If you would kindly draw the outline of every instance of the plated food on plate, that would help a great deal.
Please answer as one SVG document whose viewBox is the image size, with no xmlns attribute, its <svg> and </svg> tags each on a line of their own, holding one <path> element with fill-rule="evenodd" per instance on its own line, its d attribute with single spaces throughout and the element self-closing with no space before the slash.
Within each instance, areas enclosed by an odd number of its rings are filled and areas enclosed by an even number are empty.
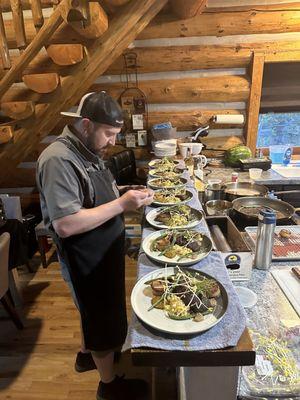
<svg viewBox="0 0 300 400">
<path fill-rule="evenodd" d="M 181 176 L 183 172 L 183 170 L 178 168 L 174 168 L 173 170 L 166 170 L 154 169 L 150 169 L 149 174 L 150 177 L 155 177 L 169 179 L 173 179 L 177 178 Z"/>
<path fill-rule="evenodd" d="M 212 248 L 212 242 L 207 236 L 197 231 L 189 229 L 170 229 L 168 230 L 163 230 L 153 233 L 145 238 L 142 245 L 145 253 L 150 258 L 156 261 L 173 265 L 177 264 L 180 265 L 191 265 L 206 257 L 210 252 Z"/>
<path fill-rule="evenodd" d="M 202 332 L 207 330 L 221 321 L 226 312 L 228 305 L 228 295 L 223 285 L 211 276 L 201 271 L 173 266 L 175 267 L 166 267 L 150 272 L 139 280 L 134 287 L 131 296 L 131 301 L 132 307 L 137 317 L 145 323 L 153 328 L 170 334 L 189 335 Z"/>
<path fill-rule="evenodd" d="M 152 204 L 157 205 L 165 205 L 169 206 L 177 204 L 182 204 L 187 202 L 193 198 L 193 194 L 189 191 L 184 188 L 177 188 L 173 189 L 164 189 L 155 191 L 154 196 L 154 200 Z"/>
<path fill-rule="evenodd" d="M 149 312 L 155 308 L 163 311 L 166 317 L 179 321 L 182 320 L 191 319 L 196 322 L 200 322 L 204 320 L 204 316 L 213 313 L 217 305 L 217 300 L 221 295 L 220 287 L 216 280 L 195 271 L 191 272 L 187 270 L 176 268 L 176 272 L 172 274 L 163 274 L 160 278 L 156 278 L 144 283 L 150 286 L 152 293 L 151 305 L 148 310 Z"/>
<path fill-rule="evenodd" d="M 152 188 L 154 189 L 169 188 L 183 187 L 187 182 L 188 181 L 184 178 L 176 177 L 178 178 L 171 179 L 161 178 L 157 178 L 151 179 L 148 181 L 148 185 Z"/>
<path fill-rule="evenodd" d="M 194 209 L 187 205 L 175 205 L 173 206 L 160 208 L 151 210 L 146 216 L 146 220 L 153 226 L 157 228 L 192 228 L 198 225 L 201 221 L 202 217 L 202 213 L 198 210 Z"/>
<path fill-rule="evenodd" d="M 179 161 L 173 160 L 174 159 L 167 157 L 163 157 L 165 158 L 152 160 L 148 164 L 150 168 L 154 168 L 162 170 L 173 170 L 175 166 L 179 164 Z"/>
</svg>

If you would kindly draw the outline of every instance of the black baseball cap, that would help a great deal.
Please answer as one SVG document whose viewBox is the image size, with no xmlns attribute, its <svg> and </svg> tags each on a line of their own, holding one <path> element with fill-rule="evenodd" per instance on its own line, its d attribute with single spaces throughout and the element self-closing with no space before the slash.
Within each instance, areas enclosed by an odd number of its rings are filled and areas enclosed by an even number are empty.
<svg viewBox="0 0 300 400">
<path fill-rule="evenodd" d="M 92 121 L 112 126 L 122 128 L 124 121 L 123 116 L 123 112 L 118 102 L 109 95 L 104 91 L 99 92 L 93 92 L 85 94 L 81 99 L 78 107 L 76 113 L 70 112 L 61 112 L 61 114 L 67 116 L 77 118 L 87 118 Z"/>
</svg>

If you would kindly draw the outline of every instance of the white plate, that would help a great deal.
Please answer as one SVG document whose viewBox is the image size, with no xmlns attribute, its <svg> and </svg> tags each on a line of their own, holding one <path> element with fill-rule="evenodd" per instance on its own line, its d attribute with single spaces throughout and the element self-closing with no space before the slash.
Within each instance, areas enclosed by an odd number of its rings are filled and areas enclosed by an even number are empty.
<svg viewBox="0 0 300 400">
<path fill-rule="evenodd" d="M 147 281 L 164 276 L 164 274 L 171 275 L 174 273 L 175 267 L 168 267 L 168 268 L 156 270 L 147 274 L 138 281 L 134 287 L 131 296 L 131 305 L 137 317 L 150 327 L 168 333 L 182 335 L 189 335 L 199 333 L 209 329 L 221 321 L 226 311 L 228 304 L 228 296 L 224 287 L 217 281 L 220 287 L 221 295 L 217 300 L 217 305 L 214 311 L 214 313 L 204 316 L 204 320 L 200 322 L 196 322 L 191 319 L 189 320 L 173 320 L 166 316 L 163 310 L 156 309 L 148 310 L 151 306 L 151 290 L 149 289 L 149 285 L 144 285 Z M 197 272 L 209 278 L 215 279 L 214 278 L 205 273 Z M 189 272 L 194 271 L 190 269 Z"/>
<path fill-rule="evenodd" d="M 149 167 L 152 168 L 156 168 L 155 166 L 157 162 L 161 161 L 161 159 L 153 159 L 155 160 L 151 160 L 148 164 Z M 180 162 L 176 160 L 172 160 L 174 164 L 174 165 L 178 165 L 179 163 Z"/>
<path fill-rule="evenodd" d="M 150 169 L 149 172 L 149 176 L 152 178 L 162 178 L 162 176 L 158 174 L 160 173 L 165 172 L 173 172 L 175 171 L 160 171 L 156 169 Z M 175 172 L 175 173 L 174 177 L 176 178 L 181 176 L 183 172 L 183 169 L 182 172 Z"/>
<path fill-rule="evenodd" d="M 179 260 L 177 259 L 181 258 L 177 256 L 173 258 L 169 258 L 164 256 L 165 255 L 160 255 L 160 251 L 151 251 L 151 244 L 153 240 L 164 234 L 167 230 L 159 230 L 149 235 L 143 240 L 142 244 L 142 248 L 146 255 L 151 259 L 157 262 L 164 264 L 183 266 L 193 265 L 197 263 L 204 258 L 208 256 L 212 248 L 212 243 L 210 239 L 206 235 L 202 234 L 203 238 L 204 246 L 203 253 L 198 254 L 195 259 L 190 258 L 186 257 Z M 168 229 L 171 230 L 173 229 Z"/>
<path fill-rule="evenodd" d="M 166 208 L 170 208 L 168 207 L 162 207 L 160 208 L 154 209 L 147 213 L 146 218 L 150 225 L 154 226 L 155 228 L 162 229 L 166 229 L 170 228 L 175 229 L 179 228 L 184 229 L 190 229 L 196 227 L 201 221 L 203 216 L 201 212 L 200 211 L 193 208 L 191 208 L 194 214 L 197 218 L 197 219 L 192 221 L 185 225 L 173 226 L 171 227 L 164 224 L 155 220 L 156 216 L 162 211 Z"/>
<path fill-rule="evenodd" d="M 171 203 L 166 203 L 155 201 L 152 202 L 152 205 L 163 206 L 181 205 L 186 203 L 190 201 L 193 197 L 193 193 L 187 190 L 186 191 L 187 195 L 188 193 L 188 198 L 179 202 L 174 203 L 170 202 Z M 157 190 L 158 193 L 161 190 Z"/>
<path fill-rule="evenodd" d="M 152 178 L 154 179 L 150 179 L 148 182 L 149 187 L 153 189 L 170 189 L 184 187 L 186 184 L 187 183 L 187 179 L 183 178 L 180 178 L 181 183 L 177 185 L 163 187 L 161 186 L 157 186 L 155 183 L 156 180 L 159 179 L 164 179 L 162 178 Z"/>
</svg>

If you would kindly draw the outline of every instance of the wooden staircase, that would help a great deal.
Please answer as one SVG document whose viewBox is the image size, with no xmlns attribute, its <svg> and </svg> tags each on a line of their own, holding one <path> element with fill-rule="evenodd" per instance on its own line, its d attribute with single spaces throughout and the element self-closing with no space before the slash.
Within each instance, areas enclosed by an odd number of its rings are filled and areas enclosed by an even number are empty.
<svg viewBox="0 0 300 400">
<path fill-rule="evenodd" d="M 0 39 L 2 66 L 0 70 L 0 110 L 1 114 L 0 137 L 0 187 L 9 187 L 17 176 L 18 166 L 28 154 L 37 149 L 42 138 L 47 135 L 60 119 L 60 111 L 68 109 L 76 103 L 95 81 L 122 53 L 151 20 L 166 4 L 168 0 L 116 0 L 110 1 L 60 0 L 2 0 L 0 16 Z M 44 18 L 42 10 L 44 6 L 54 7 L 50 17 Z M 9 23 L 3 20 L 2 13 L 11 10 L 13 20 Z M 30 23 L 24 21 L 24 13 L 32 12 Z M 16 48 L 15 52 L 10 52 L 9 48 Z"/>
</svg>

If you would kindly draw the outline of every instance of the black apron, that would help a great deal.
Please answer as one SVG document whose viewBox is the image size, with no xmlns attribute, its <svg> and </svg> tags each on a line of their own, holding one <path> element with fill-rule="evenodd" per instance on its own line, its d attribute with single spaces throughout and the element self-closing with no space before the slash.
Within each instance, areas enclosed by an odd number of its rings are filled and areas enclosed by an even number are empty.
<svg viewBox="0 0 300 400">
<path fill-rule="evenodd" d="M 86 349 L 97 351 L 109 350 L 122 346 L 125 340 L 127 331 L 126 304 L 125 279 L 124 238 L 125 234 L 123 216 L 118 215 L 100 226 L 90 231 L 60 240 L 60 252 L 67 265 L 79 306 Z M 94 189 L 94 207 L 107 203 L 117 198 L 113 185 L 115 185 L 114 179 L 110 171 L 106 169 L 95 171 L 87 169 L 90 178 Z M 58 139 L 74 151 L 78 151 L 68 139 L 60 138 Z"/>
</svg>

